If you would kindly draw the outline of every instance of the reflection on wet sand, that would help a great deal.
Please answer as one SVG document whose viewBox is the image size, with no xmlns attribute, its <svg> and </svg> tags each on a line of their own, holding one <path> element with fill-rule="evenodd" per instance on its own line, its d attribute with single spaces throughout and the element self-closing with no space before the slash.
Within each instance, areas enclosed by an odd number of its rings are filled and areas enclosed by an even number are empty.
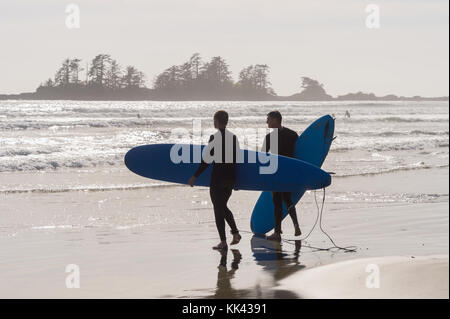
<svg viewBox="0 0 450 319">
<path fill-rule="evenodd" d="M 238 251 L 240 250 L 232 249 L 233 260 L 231 264 L 231 268 L 229 271 L 227 267 L 227 262 L 228 250 L 223 250 L 219 251 L 221 255 L 220 262 L 218 268 L 217 287 L 215 293 L 214 298 L 238 298 L 243 297 L 242 294 L 245 295 L 244 291 L 241 291 L 233 289 L 231 282 L 235 275 L 235 273 L 239 267 L 239 264 L 242 258 L 242 254 Z"/>
<path fill-rule="evenodd" d="M 275 282 L 281 280 L 305 267 L 306 266 L 300 264 L 299 259 L 301 247 L 301 241 L 299 240 L 294 241 L 294 251 L 283 250 L 281 242 L 270 241 L 265 239 L 265 237 L 254 235 L 251 240 L 251 246 L 254 259 L 257 265 L 262 266 L 264 270 L 272 275 Z"/>
<path fill-rule="evenodd" d="M 255 235 L 251 240 L 251 248 L 253 255 L 253 259 L 259 267 L 260 265 L 263 271 L 269 274 L 273 281 L 270 285 L 262 285 L 258 282 L 253 288 L 243 289 L 235 289 L 232 285 L 232 281 L 235 277 L 240 263 L 243 258 L 239 250 L 235 249 L 231 249 L 232 259 L 229 270 L 227 265 L 229 252 L 228 250 L 219 251 L 220 255 L 220 259 L 218 269 L 217 284 L 215 292 L 211 298 L 217 298 L 221 299 L 230 298 L 299 298 L 294 293 L 287 291 L 274 290 L 270 288 L 276 286 L 277 282 L 305 267 L 299 263 L 299 259 L 301 247 L 301 241 L 294 241 L 294 251 L 286 251 L 282 249 L 281 243 L 266 240 L 264 237 L 259 237 Z"/>
</svg>

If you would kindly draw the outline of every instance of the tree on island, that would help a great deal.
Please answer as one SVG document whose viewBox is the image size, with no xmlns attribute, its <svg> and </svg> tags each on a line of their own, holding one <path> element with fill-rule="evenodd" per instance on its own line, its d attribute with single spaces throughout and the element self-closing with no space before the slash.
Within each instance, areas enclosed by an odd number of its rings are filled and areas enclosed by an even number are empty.
<svg viewBox="0 0 450 319">
<path fill-rule="evenodd" d="M 70 60 L 70 65 L 69 65 L 71 76 L 70 80 L 73 84 L 77 85 L 80 83 L 79 78 L 79 73 L 83 71 L 84 69 L 81 67 L 80 66 L 81 59 L 79 59 L 75 58 L 75 59 Z"/>
<path fill-rule="evenodd" d="M 115 90 L 121 88 L 123 79 L 123 73 L 120 66 L 117 62 L 116 60 L 112 59 L 110 61 L 110 65 L 107 71 L 106 78 L 107 76 L 107 81 L 106 86 L 111 89 Z"/>
<path fill-rule="evenodd" d="M 302 91 L 299 93 L 291 96 L 297 100 L 312 101 L 317 101 L 332 100 L 333 98 L 329 95 L 328 95 L 323 87 L 323 84 L 319 83 L 318 81 L 308 77 L 301 77 L 302 81 L 301 85 Z"/>
<path fill-rule="evenodd" d="M 187 61 L 187 65 L 189 68 L 189 72 L 191 73 L 191 77 L 194 79 L 198 79 L 199 78 L 199 74 L 202 63 L 201 57 L 199 53 L 194 53 L 191 57 L 189 61 L 188 63 Z"/>
<path fill-rule="evenodd" d="M 256 65 L 251 65 L 245 68 L 240 72 L 239 76 L 239 80 L 236 85 L 241 92 L 242 96 L 247 97 L 255 98 L 256 99 L 261 98 L 265 98 L 269 95 L 270 96 L 274 96 L 276 95 L 270 85 L 272 85 L 268 79 L 269 70 L 269 66 L 265 64 L 258 64 Z"/>
<path fill-rule="evenodd" d="M 210 62 L 205 63 L 202 67 L 197 80 L 197 84 L 199 89 L 199 93 L 212 97 L 216 96 L 221 98 L 232 94 L 233 85 L 233 81 L 231 77 L 231 72 L 227 63 L 222 57 L 218 56 L 212 58 Z"/>
<path fill-rule="evenodd" d="M 62 64 L 60 68 L 57 71 L 55 75 L 55 81 L 54 79 L 55 86 L 61 87 L 62 86 L 66 86 L 70 84 L 71 63 L 71 59 L 65 59 Z"/>
<path fill-rule="evenodd" d="M 81 60 L 76 58 L 72 59 L 67 58 L 63 62 L 60 68 L 56 72 L 54 81 L 49 81 L 50 79 L 46 82 L 47 86 L 51 86 L 51 87 L 55 86 L 62 87 L 68 86 L 72 84 L 76 85 L 79 84 L 79 73 L 84 70 L 80 66 Z"/>
<path fill-rule="evenodd" d="M 141 88 L 145 86 L 145 74 L 134 67 L 132 66 L 127 66 L 126 70 L 121 79 L 121 87 L 124 88 Z"/>
<path fill-rule="evenodd" d="M 37 95 L 43 98 L 104 99 L 114 98 L 115 99 L 141 99 L 150 97 L 148 91 L 143 91 L 145 88 L 145 74 L 133 66 L 127 66 L 124 71 L 116 60 L 112 59 L 110 55 L 106 54 L 98 54 L 90 63 L 86 71 L 86 81 L 80 81 L 80 72 L 85 71 L 81 66 L 81 59 L 76 58 L 72 59 L 66 58 L 56 73 L 54 80 L 49 79 L 36 90 Z"/>
<path fill-rule="evenodd" d="M 269 67 L 264 64 L 253 65 L 246 68 L 241 71 L 238 82 L 234 84 L 229 66 L 225 59 L 219 56 L 212 57 L 209 62 L 203 62 L 199 54 L 195 53 L 188 61 L 180 65 L 175 65 L 168 68 L 158 75 L 156 77 L 154 81 L 154 93 L 158 98 L 167 99 L 262 99 L 270 97 L 275 95 L 268 79 Z"/>
<path fill-rule="evenodd" d="M 80 65 L 82 60 L 77 58 L 71 59 L 68 58 L 64 60 L 61 66 L 56 72 L 54 80 L 49 79 L 40 87 L 84 87 L 117 90 L 125 88 L 145 88 L 145 74 L 133 66 L 127 66 L 124 72 L 116 60 L 112 59 L 110 55 L 106 54 L 98 54 L 91 62 L 87 71 L 87 81 L 79 81 L 79 73 L 85 70 Z"/>
<path fill-rule="evenodd" d="M 111 59 L 110 55 L 106 54 L 98 54 L 92 61 L 88 73 L 89 81 L 89 85 L 101 87 L 105 87 L 104 83 L 106 79 L 107 69 L 110 65 Z"/>
<path fill-rule="evenodd" d="M 196 99 L 215 98 L 229 94 L 233 84 L 228 65 L 225 60 L 221 56 L 214 57 L 208 62 L 203 62 L 199 54 L 195 53 L 188 61 L 180 65 L 175 65 L 168 68 L 158 75 L 156 77 L 154 81 L 154 92 L 159 98 L 190 99 Z"/>
</svg>

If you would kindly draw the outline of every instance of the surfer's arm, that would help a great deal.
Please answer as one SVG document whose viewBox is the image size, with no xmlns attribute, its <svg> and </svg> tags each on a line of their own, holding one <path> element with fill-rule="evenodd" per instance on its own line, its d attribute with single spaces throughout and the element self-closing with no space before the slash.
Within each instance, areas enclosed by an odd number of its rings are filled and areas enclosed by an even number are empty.
<svg viewBox="0 0 450 319">
<path fill-rule="evenodd" d="M 193 176 L 190 178 L 189 183 L 190 186 L 193 186 L 194 183 L 197 178 L 206 170 L 209 165 L 209 163 L 206 163 L 202 158 L 202 160 L 199 166 Z M 213 137 L 215 136 L 211 135 L 209 141 L 210 144 L 213 139 L 215 138 Z M 213 153 L 214 150 L 210 151 Z M 208 144 L 207 148 L 209 146 Z"/>
<path fill-rule="evenodd" d="M 193 176 L 196 178 L 198 178 L 208 166 L 209 164 L 205 162 L 204 163 L 203 159 Z"/>
<path fill-rule="evenodd" d="M 203 159 L 198 168 L 194 174 L 189 180 L 188 184 L 192 187 L 194 185 L 195 181 L 203 172 L 208 166 L 209 164 L 205 162 L 204 163 Z"/>
</svg>

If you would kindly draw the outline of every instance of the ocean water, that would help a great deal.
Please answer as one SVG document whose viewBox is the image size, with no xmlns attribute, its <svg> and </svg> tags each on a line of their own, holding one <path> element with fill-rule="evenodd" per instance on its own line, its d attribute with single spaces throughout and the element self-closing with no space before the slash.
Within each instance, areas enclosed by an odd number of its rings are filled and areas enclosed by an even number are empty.
<svg viewBox="0 0 450 319">
<path fill-rule="evenodd" d="M 283 124 L 301 133 L 312 121 L 325 114 L 333 114 L 336 118 L 335 140 L 324 166 L 326 170 L 334 172 L 336 177 L 385 173 L 398 170 L 410 170 L 423 168 L 448 167 L 449 159 L 449 117 L 448 102 L 206 102 L 99 102 L 77 101 L 0 101 L 0 173 L 29 172 L 51 173 L 80 172 L 112 172 L 123 169 L 123 157 L 130 148 L 143 144 L 199 141 L 193 138 L 194 123 L 200 123 L 203 134 L 201 139 L 204 143 L 211 132 L 213 113 L 219 109 L 227 110 L 230 115 L 229 129 L 239 134 L 246 133 L 247 148 L 256 149 L 263 141 L 257 130 L 266 128 L 266 113 L 277 108 L 284 116 Z M 70 185 L 66 183 L 60 187 L 49 185 L 33 186 L 32 191 L 61 191 L 85 189 L 92 191 L 131 187 L 150 187 L 159 183 L 118 184 L 105 179 L 102 183 Z M 27 190 L 23 185 L 1 183 L 0 192 L 8 192 Z M 181 128 L 186 134 L 173 134 Z M 350 113 L 350 118 L 344 117 L 347 109 Z"/>
<path fill-rule="evenodd" d="M 208 193 L 204 188 L 186 189 L 173 184 L 142 178 L 130 172 L 123 164 L 124 155 L 131 148 L 141 144 L 189 142 L 193 140 L 194 125 L 200 123 L 203 135 L 200 140 L 205 143 L 211 132 L 213 113 L 220 108 L 230 112 L 229 129 L 240 135 L 244 134 L 249 148 L 257 148 L 262 142 L 257 130 L 266 128 L 266 114 L 275 108 L 284 115 L 284 125 L 300 133 L 315 119 L 326 114 L 334 114 L 336 118 L 335 139 L 323 167 L 327 171 L 334 172 L 333 189 L 327 192 L 326 205 L 328 211 L 397 205 L 448 202 L 448 189 L 442 189 L 442 179 L 434 186 L 430 184 L 429 169 L 438 168 L 448 177 L 449 151 L 449 117 L 448 102 L 176 102 L 102 102 L 58 101 L 0 101 L 0 210 L 1 214 L 0 238 L 12 238 L 28 232 L 43 232 L 74 231 L 95 229 L 120 231 L 128 229 L 134 230 L 153 225 L 215 225 Z M 254 192 L 235 192 L 230 204 L 240 225 L 244 228 L 258 194 Z M 309 227 L 317 211 L 314 192 L 307 192 L 298 205 L 301 220 Z M 402 176 L 385 178 L 388 172 L 402 172 Z M 344 117 L 347 109 L 352 117 Z M 320 202 L 322 195 L 320 191 L 317 195 Z"/>
</svg>

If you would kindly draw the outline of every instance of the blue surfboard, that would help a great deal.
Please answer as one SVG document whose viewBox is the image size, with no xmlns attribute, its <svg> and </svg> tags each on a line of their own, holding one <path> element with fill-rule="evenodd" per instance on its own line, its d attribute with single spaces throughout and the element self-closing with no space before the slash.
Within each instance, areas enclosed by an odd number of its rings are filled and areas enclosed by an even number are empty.
<svg viewBox="0 0 450 319">
<path fill-rule="evenodd" d="M 307 189 L 317 189 L 329 186 L 331 182 L 331 177 L 328 173 L 309 163 L 295 159 L 277 155 L 246 150 L 241 150 L 241 159 L 236 168 L 236 182 L 235 189 L 267 191 L 298 192 Z M 194 162 L 194 152 L 202 151 L 205 146 L 188 144 L 155 144 L 135 147 L 125 154 L 125 165 L 133 172 L 141 176 L 158 180 L 182 184 L 187 184 L 190 178 L 198 168 L 199 164 Z M 196 179 L 195 186 L 209 186 L 212 169 L 212 164 Z M 278 160 L 276 173 L 270 174 L 262 174 L 261 169 L 269 166 L 270 161 Z M 186 156 L 182 162 L 172 161 L 175 153 L 181 156 L 182 152 Z M 265 157 L 268 161 L 263 163 L 259 160 Z"/>
<path fill-rule="evenodd" d="M 295 145 L 295 158 L 309 163 L 317 167 L 321 167 L 328 153 L 333 140 L 335 124 L 333 119 L 330 115 L 326 115 L 313 122 L 299 137 Z M 251 229 L 255 234 L 264 234 L 270 231 L 274 228 L 274 208 L 272 198 L 272 193 L 266 191 L 262 193 L 257 201 L 253 210 L 250 223 Z M 291 199 L 294 205 L 298 203 L 301 198 L 308 189 L 305 188 L 296 192 L 292 192 Z M 283 219 L 288 215 L 287 210 L 283 202 Z"/>
</svg>

